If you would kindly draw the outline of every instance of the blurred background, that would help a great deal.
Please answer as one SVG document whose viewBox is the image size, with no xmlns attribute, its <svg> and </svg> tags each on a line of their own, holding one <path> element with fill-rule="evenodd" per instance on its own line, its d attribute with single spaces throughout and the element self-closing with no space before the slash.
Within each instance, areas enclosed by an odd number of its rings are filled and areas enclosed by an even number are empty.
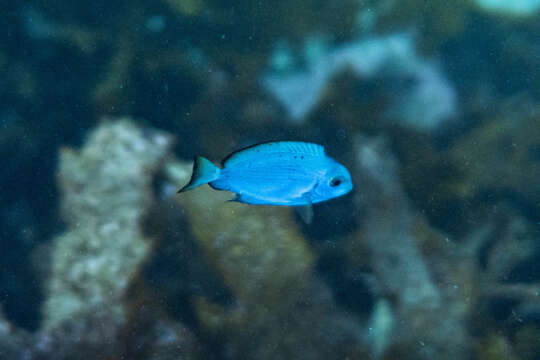
<svg viewBox="0 0 540 360">
<path fill-rule="evenodd" d="M 540 359 L 540 0 L 452 0 L 236 1 L 196 0 L 124 1 L 4 0 L 0 6 L 0 157 L 0 359 L 462 359 Z M 315 206 L 314 222 L 306 225 L 292 209 L 225 203 L 232 195 L 203 188 L 177 196 L 175 191 L 189 180 L 192 156 L 203 155 L 217 162 L 233 151 L 260 141 L 299 140 L 324 144 L 327 153 L 348 167 L 356 184 L 353 194 Z"/>
</svg>

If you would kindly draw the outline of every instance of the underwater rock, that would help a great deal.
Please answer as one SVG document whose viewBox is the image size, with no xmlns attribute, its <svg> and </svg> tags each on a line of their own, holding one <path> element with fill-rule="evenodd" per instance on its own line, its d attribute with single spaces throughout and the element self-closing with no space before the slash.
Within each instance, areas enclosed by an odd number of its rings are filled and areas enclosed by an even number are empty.
<svg viewBox="0 0 540 360">
<path fill-rule="evenodd" d="M 51 276 L 46 287 L 46 300 L 43 310 L 43 321 L 45 328 L 52 328 L 68 319 L 103 308 L 109 309 L 111 317 L 123 321 L 123 310 L 122 297 L 139 267 L 150 251 L 151 243 L 143 234 L 140 227 L 141 219 L 152 202 L 151 187 L 152 175 L 160 166 L 171 144 L 171 138 L 163 133 L 142 130 L 124 119 L 113 122 L 106 122 L 89 135 L 86 145 L 79 151 L 65 149 L 61 150 L 58 179 L 62 194 L 61 210 L 69 230 L 53 240 Z"/>
<path fill-rule="evenodd" d="M 392 92 L 388 95 L 394 99 L 391 107 L 388 111 L 388 116 L 415 128 L 427 130 L 436 128 L 442 123 L 452 118 L 456 112 L 456 95 L 452 86 L 435 63 L 421 58 L 414 48 L 413 36 L 409 33 L 398 33 L 388 36 L 366 38 L 340 47 L 333 50 L 322 49 L 319 56 L 309 59 L 307 68 L 298 72 L 271 72 L 262 78 L 263 87 L 282 104 L 292 121 L 300 124 L 315 107 L 323 95 L 329 82 L 338 74 L 348 69 L 356 75 L 359 81 L 376 78 L 389 83 Z"/>
<path fill-rule="evenodd" d="M 475 0 L 474 3 L 482 10 L 488 13 L 498 15 L 509 17 L 523 18 L 526 17 L 532 17 L 538 13 L 540 9 L 540 0 L 516 0 L 512 1 L 498 0 Z"/>
<path fill-rule="evenodd" d="M 118 341 L 121 329 L 123 324 L 117 315 L 112 314 L 108 307 L 100 308 L 93 308 L 91 313 L 83 313 L 77 314 L 54 327 L 45 328 L 34 334 L 31 345 L 26 351 L 26 356 L 31 359 L 46 359 L 52 357 L 59 360 L 82 360 L 90 358 L 115 358 L 124 350 Z"/>
<path fill-rule="evenodd" d="M 538 211 L 540 207 L 540 145 L 540 107 L 527 101 L 517 101 L 517 103 L 499 106 L 497 113 L 492 115 L 484 121 L 456 140 L 450 151 L 450 155 L 456 162 L 463 163 L 462 170 L 465 174 L 466 181 L 463 186 L 463 195 L 469 198 L 488 195 L 492 199 L 505 198 L 513 200 L 518 199 Z"/>
<path fill-rule="evenodd" d="M 357 206 L 365 210 L 361 220 L 362 228 L 358 237 L 364 241 L 370 252 L 371 265 L 381 296 L 392 300 L 394 307 L 385 311 L 385 324 L 393 327 L 384 331 L 391 336 L 385 340 L 386 349 L 382 349 L 379 341 L 373 340 L 373 350 L 384 353 L 383 358 L 431 359 L 435 357 L 442 359 L 466 359 L 469 349 L 469 345 L 465 319 L 469 309 L 464 300 L 470 287 L 465 285 L 457 292 L 452 286 L 440 287 L 439 282 L 457 284 L 461 284 L 462 276 L 469 274 L 470 266 L 449 270 L 449 256 L 437 258 L 432 252 L 429 260 L 424 254 L 422 246 L 426 243 L 433 247 L 433 242 L 444 243 L 444 239 L 428 226 L 426 221 L 412 207 L 403 190 L 398 175 L 398 162 L 391 154 L 387 142 L 382 138 L 369 139 L 359 135 L 356 141 L 358 154 L 356 183 L 361 184 L 363 191 L 356 194 Z M 444 265 L 437 265 L 438 258 Z M 444 255 L 448 255 L 449 251 L 444 251 Z"/>
<path fill-rule="evenodd" d="M 478 344 L 478 360 L 497 360 L 501 359 L 510 360 L 517 360 L 522 358 L 517 356 L 508 339 L 506 339 L 503 335 L 499 334 L 491 334 L 480 344 Z"/>
<path fill-rule="evenodd" d="M 537 359 L 540 353 L 540 345 L 538 340 L 540 336 L 540 329 L 537 323 L 536 326 L 525 326 L 516 333 L 515 339 L 514 352 L 519 355 L 519 359 L 523 359 L 530 360 Z M 515 356 L 517 360 L 518 356 Z"/>
<path fill-rule="evenodd" d="M 315 256 L 301 235 L 292 217 L 292 209 L 286 207 L 256 206 L 226 202 L 232 194 L 216 191 L 205 186 L 177 196 L 178 202 L 184 207 L 190 221 L 192 231 L 209 261 L 221 275 L 225 283 L 232 292 L 235 302 L 229 306 L 220 306 L 203 299 L 197 301 L 197 311 L 202 328 L 222 342 L 224 359 L 330 359 L 361 358 L 364 353 L 364 347 L 361 340 L 362 329 L 359 323 L 337 308 L 329 288 L 313 275 Z M 192 165 L 171 162 L 166 166 L 167 177 L 179 187 L 188 182 Z"/>
<path fill-rule="evenodd" d="M 383 33 L 392 32 L 396 29 L 411 29 L 418 34 L 419 47 L 422 52 L 434 53 L 440 50 L 442 46 L 462 35 L 469 22 L 473 5 L 471 0 L 455 0 L 451 2 L 444 0 L 432 0 L 428 2 L 421 0 L 383 2 L 376 0 L 368 0 L 371 27 L 375 33 Z"/>
<path fill-rule="evenodd" d="M 192 332 L 181 323 L 170 319 L 167 315 L 163 313 L 158 304 L 146 301 L 142 306 L 132 308 L 133 312 L 130 315 L 130 326 L 129 333 L 126 334 L 126 341 L 125 352 L 122 354 L 125 359 L 175 360 L 179 359 L 184 360 L 207 360 L 212 359 Z"/>
<path fill-rule="evenodd" d="M 536 271 L 534 265 L 536 256 L 540 251 L 540 247 L 538 244 L 538 231 L 535 231 L 534 226 L 529 223 L 515 211 L 507 210 L 502 206 L 503 210 L 496 214 L 490 222 L 490 240 L 485 245 L 483 250 L 485 261 L 485 271 L 492 281 L 504 282 L 508 280 L 522 282 L 528 282 L 533 279 L 540 280 L 540 276 L 535 276 Z M 526 267 L 525 264 L 531 264 Z"/>
<path fill-rule="evenodd" d="M 205 7 L 204 0 L 166 0 L 166 1 L 172 9 L 185 16 L 198 16 Z"/>
<path fill-rule="evenodd" d="M 151 329 L 151 334 L 149 350 L 150 355 L 147 357 L 139 357 L 154 360 L 183 360 L 208 359 L 200 344 L 191 332 L 180 323 L 163 320 L 157 322 Z M 143 332 L 149 332 L 146 327 Z"/>
<path fill-rule="evenodd" d="M 45 359 L 72 360 L 116 358 L 147 359 L 161 359 L 178 358 L 192 360 L 205 358 L 198 340 L 185 325 L 171 319 L 156 307 L 148 306 L 148 295 L 143 295 L 144 280 L 139 277 L 141 267 L 153 249 L 152 241 L 142 230 L 143 219 L 153 202 L 152 183 L 155 173 L 160 169 L 172 143 L 172 138 L 164 133 L 138 127 L 128 119 L 105 119 L 102 125 L 89 134 L 87 141 L 81 150 L 61 149 L 58 180 L 62 193 L 61 211 L 67 224 L 67 231 L 53 239 L 50 245 L 51 269 L 45 273 L 45 302 L 42 309 L 41 327 L 35 333 L 27 333 L 9 324 L 0 313 L 0 359 Z"/>
<path fill-rule="evenodd" d="M 171 359 L 194 360 L 209 359 L 204 356 L 200 345 L 191 332 L 180 323 L 171 321 L 153 312 L 147 317 L 151 317 L 151 321 L 141 316 L 132 324 L 120 331 L 116 326 L 107 309 L 98 310 L 88 316 L 69 319 L 53 329 L 42 330 L 33 334 L 28 334 L 12 328 L 8 328 L 9 334 L 1 327 L 0 332 L 0 358 L 8 360 L 35 360 L 51 359 L 64 360 L 110 359 L 145 359 L 164 360 Z"/>
<path fill-rule="evenodd" d="M 5 316 L 0 308 L 0 359 L 18 359 L 22 349 L 26 348 L 28 346 L 30 338 L 29 334 L 17 329 L 8 322 L 4 317 Z"/>
<path fill-rule="evenodd" d="M 127 119 L 112 120 L 107 118 L 102 125 L 90 134 L 84 147 L 79 151 L 64 148 L 61 152 L 58 179 L 62 192 L 62 212 L 69 230 L 52 241 L 52 267 L 46 290 L 46 301 L 43 308 L 43 328 L 36 336 L 33 353 L 38 357 L 55 352 L 57 359 L 78 359 L 88 358 L 89 354 L 112 357 L 133 348 L 122 346 L 119 341 L 141 342 L 125 327 L 129 326 L 127 315 L 129 302 L 123 297 L 152 249 L 151 240 L 144 235 L 141 226 L 142 220 L 153 201 L 151 184 L 155 173 L 160 167 L 172 144 L 172 138 L 167 134 L 137 127 Z M 171 352 L 177 355 L 182 354 L 182 359 L 194 359 L 199 357 L 189 355 L 197 349 L 191 345 L 197 343 L 183 326 L 153 317 L 155 334 L 166 333 L 145 342 L 158 359 L 168 358 L 159 355 L 168 344 L 173 347 L 181 344 L 184 348 Z M 142 344 L 137 344 L 135 348 L 143 350 Z M 159 325 L 166 322 L 170 325 Z"/>
<path fill-rule="evenodd" d="M 538 348 L 536 339 L 517 339 L 520 335 L 537 328 L 540 315 L 540 278 L 538 270 L 538 258 L 540 251 L 538 243 L 539 233 L 537 224 L 529 221 L 514 207 L 505 202 L 489 208 L 486 212 L 486 218 L 465 242 L 470 249 L 473 244 L 475 249 L 468 257 L 477 259 L 477 266 L 475 270 L 477 296 L 474 297 L 476 313 L 471 313 L 473 317 L 471 323 L 483 322 L 476 331 L 476 335 L 483 334 L 488 340 L 491 332 L 501 333 L 512 340 L 512 345 L 516 345 L 515 358 L 534 359 L 529 352 L 531 348 Z M 495 350 L 490 350 L 486 342 L 480 352 L 491 352 L 495 355 Z"/>
<path fill-rule="evenodd" d="M 416 240 L 411 231 L 413 216 L 411 207 L 404 193 L 397 176 L 398 165 L 396 159 L 392 157 L 386 144 L 382 138 L 376 139 L 367 139 L 359 136 L 358 166 L 363 177 L 357 181 L 365 186 L 365 191 L 358 198 L 359 205 L 363 208 L 368 207 L 370 212 L 381 216 L 367 215 L 364 225 L 370 231 L 365 237 L 373 253 L 375 271 L 383 282 L 387 292 L 399 297 L 403 307 L 414 306 L 436 307 L 440 306 L 440 296 L 417 246 Z"/>
</svg>

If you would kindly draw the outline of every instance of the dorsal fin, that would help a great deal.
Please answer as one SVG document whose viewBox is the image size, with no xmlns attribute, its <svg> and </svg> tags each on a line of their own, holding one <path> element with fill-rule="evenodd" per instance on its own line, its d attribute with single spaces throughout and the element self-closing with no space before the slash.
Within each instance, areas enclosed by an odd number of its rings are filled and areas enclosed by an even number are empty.
<svg viewBox="0 0 540 360">
<path fill-rule="evenodd" d="M 255 145 L 235 152 L 228 156 L 223 162 L 223 166 L 229 166 L 244 162 L 255 156 L 263 156 L 267 154 L 284 153 L 301 155 L 315 157 L 322 157 L 326 156 L 323 146 L 313 143 L 294 141 L 283 141 L 279 142 L 272 142 Z"/>
</svg>

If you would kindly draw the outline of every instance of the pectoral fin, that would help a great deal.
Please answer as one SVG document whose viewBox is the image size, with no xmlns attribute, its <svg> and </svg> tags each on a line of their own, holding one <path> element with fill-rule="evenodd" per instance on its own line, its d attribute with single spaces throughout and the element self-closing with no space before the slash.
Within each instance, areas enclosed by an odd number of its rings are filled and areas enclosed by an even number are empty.
<svg viewBox="0 0 540 360">
<path fill-rule="evenodd" d="M 242 202 L 241 195 L 239 194 L 235 194 L 234 198 L 233 198 L 229 200 L 226 201 L 228 202 Z"/>
<path fill-rule="evenodd" d="M 307 205 L 299 206 L 295 207 L 295 210 L 306 224 L 310 224 L 312 222 L 314 213 L 312 204 L 311 203 Z"/>
</svg>

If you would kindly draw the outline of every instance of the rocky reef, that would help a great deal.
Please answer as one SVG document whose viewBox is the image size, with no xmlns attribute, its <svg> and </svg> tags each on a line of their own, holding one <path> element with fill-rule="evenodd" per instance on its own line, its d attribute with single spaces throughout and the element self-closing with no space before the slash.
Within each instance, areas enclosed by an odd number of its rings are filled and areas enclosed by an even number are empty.
<svg viewBox="0 0 540 360">
<path fill-rule="evenodd" d="M 139 304 L 130 291 L 144 262 L 152 251 L 152 240 L 143 234 L 141 224 L 153 201 L 151 182 L 160 168 L 172 144 L 171 137 L 161 132 L 140 129 L 127 119 L 104 119 L 102 125 L 90 134 L 85 145 L 80 151 L 66 148 L 60 151 L 58 182 L 62 192 L 62 213 L 68 230 L 51 241 L 49 258 L 41 259 L 50 263 L 45 289 L 45 298 L 40 329 L 33 335 L 17 329 L 3 320 L 0 354 L 6 359 L 79 359 L 119 357 L 128 342 L 137 341 L 126 330 L 135 317 L 146 325 L 140 352 L 156 353 L 155 359 L 178 358 L 198 359 L 196 341 L 185 326 L 144 313 L 149 311 Z"/>
<path fill-rule="evenodd" d="M 314 273 L 315 254 L 303 237 L 294 221 L 291 209 L 275 207 L 253 207 L 243 204 L 226 202 L 231 194 L 218 194 L 208 187 L 183 194 L 177 199 L 186 211 L 194 235 L 198 240 L 207 258 L 223 277 L 224 282 L 231 289 L 235 302 L 228 308 L 223 308 L 202 299 L 197 300 L 196 312 L 204 329 L 222 342 L 225 359 L 286 359 L 361 358 L 365 353 L 362 338 L 363 331 L 360 325 L 337 306 L 329 289 Z M 179 184 L 188 182 L 191 167 L 170 162 L 168 172 L 170 180 Z"/>
<path fill-rule="evenodd" d="M 472 353 L 487 359 L 498 351 L 535 351 L 527 341 L 533 336 L 538 289 L 534 283 L 508 282 L 520 267 L 530 267 L 536 251 L 534 227 L 509 205 L 502 205 L 495 215 L 483 216 L 483 225 L 459 241 L 429 225 L 429 221 L 408 198 L 400 179 L 400 164 L 392 152 L 388 138 L 359 135 L 355 140 L 354 180 L 363 190 L 354 196 L 358 228 L 341 240 L 344 267 L 362 281 L 373 304 L 366 309 L 342 306 L 333 288 L 316 269 L 321 246 L 309 243 L 291 208 L 259 207 L 227 202 L 231 196 L 205 187 L 171 198 L 176 188 L 188 181 L 192 164 L 177 161 L 171 156 L 172 135 L 150 129 L 143 129 L 127 119 L 107 119 L 90 135 L 81 150 L 63 149 L 60 154 L 58 181 L 62 194 L 62 213 L 68 230 L 52 239 L 40 329 L 31 333 L 1 319 L 0 352 L 4 358 L 43 358 L 74 359 L 117 357 L 164 359 L 172 358 L 193 359 L 287 359 L 362 358 L 371 354 L 380 358 L 473 358 Z M 198 279 L 213 279 L 196 292 L 188 274 L 177 274 L 181 286 L 158 287 L 152 279 L 152 264 L 161 261 L 167 236 L 193 256 L 174 258 L 171 266 L 182 266 Z M 471 320 L 482 316 L 496 320 L 496 303 L 507 300 L 516 304 L 512 313 L 528 326 L 513 328 L 516 344 L 522 350 L 512 350 L 508 338 L 483 327 L 471 332 Z M 177 295 L 188 300 L 179 311 L 171 310 L 169 302 Z M 176 219 L 177 225 L 152 219 L 156 217 Z M 225 291 L 226 297 L 210 296 L 214 291 Z M 475 344 L 474 337 L 484 339 Z"/>
<path fill-rule="evenodd" d="M 2 160 L 0 210 L 0 359 L 393 359 L 540 359 L 540 245 L 540 109 L 539 2 L 482 0 L 435 1 L 237 1 L 234 6 L 213 0 L 85 2 L 7 0 L 2 7 L 0 53 L 0 155 Z M 250 206 L 227 201 L 233 195 L 203 187 L 180 195 L 175 192 L 189 180 L 192 156 L 203 155 L 216 162 L 234 150 L 260 141 L 303 140 L 319 143 L 350 170 L 355 186 L 353 193 L 315 206 L 314 221 L 306 225 L 291 208 Z"/>
</svg>

